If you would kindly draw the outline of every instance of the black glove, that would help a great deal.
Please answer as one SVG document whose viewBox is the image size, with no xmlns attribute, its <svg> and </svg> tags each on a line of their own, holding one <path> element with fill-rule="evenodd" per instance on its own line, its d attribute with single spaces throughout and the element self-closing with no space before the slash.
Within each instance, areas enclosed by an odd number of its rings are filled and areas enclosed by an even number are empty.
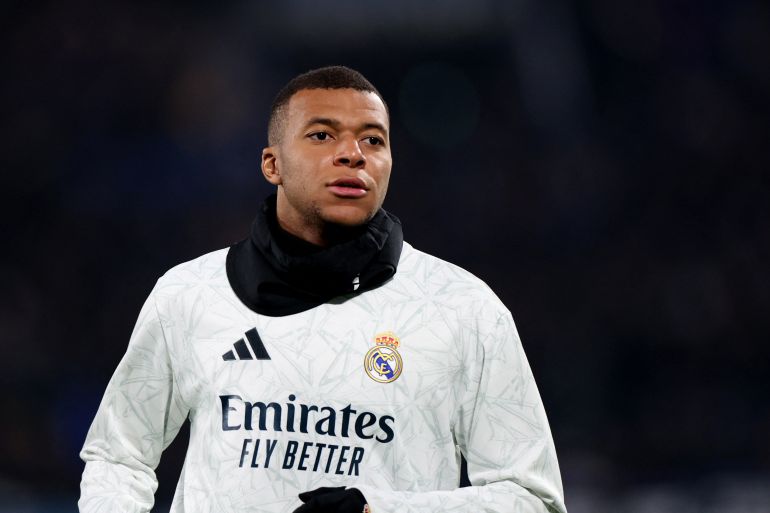
<svg viewBox="0 0 770 513">
<path fill-rule="evenodd" d="M 293 513 L 362 513 L 366 504 L 366 500 L 362 493 L 357 489 L 353 488 L 345 489 L 345 487 L 322 487 L 311 491 L 300 493 L 299 497 L 304 504 L 295 509 Z"/>
</svg>

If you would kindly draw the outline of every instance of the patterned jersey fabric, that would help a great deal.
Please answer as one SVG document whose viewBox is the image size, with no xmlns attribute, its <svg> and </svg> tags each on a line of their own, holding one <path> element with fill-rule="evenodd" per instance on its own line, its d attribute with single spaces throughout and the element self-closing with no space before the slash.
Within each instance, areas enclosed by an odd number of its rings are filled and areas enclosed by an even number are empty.
<svg viewBox="0 0 770 513">
<path fill-rule="evenodd" d="M 159 280 L 142 309 L 127 350 L 107 388 L 80 455 L 86 463 L 81 485 L 80 512 L 145 512 L 151 509 L 157 484 L 154 471 L 164 450 L 188 417 L 191 423 L 190 443 L 171 511 L 177 513 L 291 512 L 302 504 L 297 494 L 323 486 L 345 486 L 359 488 L 374 513 L 439 512 L 565 512 L 559 468 L 545 413 L 510 313 L 483 282 L 462 269 L 404 244 L 396 276 L 380 287 L 358 295 L 344 296 L 307 311 L 282 317 L 261 316 L 243 305 L 232 292 L 225 273 L 226 250 L 219 250 L 173 268 Z M 459 488 L 461 453 L 467 460 L 471 487 Z"/>
</svg>

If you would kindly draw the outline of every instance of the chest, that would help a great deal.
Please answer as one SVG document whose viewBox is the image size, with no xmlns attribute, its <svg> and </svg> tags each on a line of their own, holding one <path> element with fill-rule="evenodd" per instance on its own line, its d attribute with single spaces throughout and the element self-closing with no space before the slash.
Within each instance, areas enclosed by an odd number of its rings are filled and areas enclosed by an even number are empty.
<svg viewBox="0 0 770 513">
<path fill-rule="evenodd" d="M 430 412 L 448 418 L 453 407 L 454 386 L 463 373 L 463 341 L 452 321 L 454 313 L 428 300 L 392 296 L 394 292 L 385 290 L 373 292 L 290 316 L 270 317 L 257 315 L 236 302 L 222 301 L 210 305 L 192 322 L 184 322 L 185 329 L 177 331 L 181 356 L 178 371 L 183 392 L 194 409 L 198 404 L 210 406 L 225 396 L 238 397 L 250 403 L 279 404 L 288 412 L 295 409 L 298 420 L 304 408 L 323 407 L 339 411 L 348 406 L 392 415 Z"/>
</svg>

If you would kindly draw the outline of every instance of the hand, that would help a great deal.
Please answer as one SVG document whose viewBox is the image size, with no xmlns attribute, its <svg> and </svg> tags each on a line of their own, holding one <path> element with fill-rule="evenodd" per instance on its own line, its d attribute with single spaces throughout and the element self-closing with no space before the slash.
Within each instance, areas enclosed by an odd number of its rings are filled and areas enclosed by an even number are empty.
<svg viewBox="0 0 770 513">
<path fill-rule="evenodd" d="M 345 489 L 345 487 L 322 487 L 311 491 L 300 493 L 299 497 L 304 504 L 295 509 L 293 513 L 361 513 L 370 511 L 365 498 L 361 492 L 354 488 Z"/>
</svg>

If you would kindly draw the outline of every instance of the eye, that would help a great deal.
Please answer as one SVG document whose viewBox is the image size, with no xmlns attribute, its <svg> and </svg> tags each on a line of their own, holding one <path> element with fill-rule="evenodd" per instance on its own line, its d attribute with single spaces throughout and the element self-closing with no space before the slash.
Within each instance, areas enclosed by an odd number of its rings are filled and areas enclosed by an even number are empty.
<svg viewBox="0 0 770 513">
<path fill-rule="evenodd" d="M 327 132 L 321 131 L 309 134 L 308 137 L 313 140 L 318 141 L 324 141 L 330 138 L 331 136 Z"/>
<path fill-rule="evenodd" d="M 375 136 L 368 136 L 363 139 L 366 143 L 367 143 L 371 145 L 382 145 L 384 144 L 384 140 L 379 137 Z"/>
</svg>

